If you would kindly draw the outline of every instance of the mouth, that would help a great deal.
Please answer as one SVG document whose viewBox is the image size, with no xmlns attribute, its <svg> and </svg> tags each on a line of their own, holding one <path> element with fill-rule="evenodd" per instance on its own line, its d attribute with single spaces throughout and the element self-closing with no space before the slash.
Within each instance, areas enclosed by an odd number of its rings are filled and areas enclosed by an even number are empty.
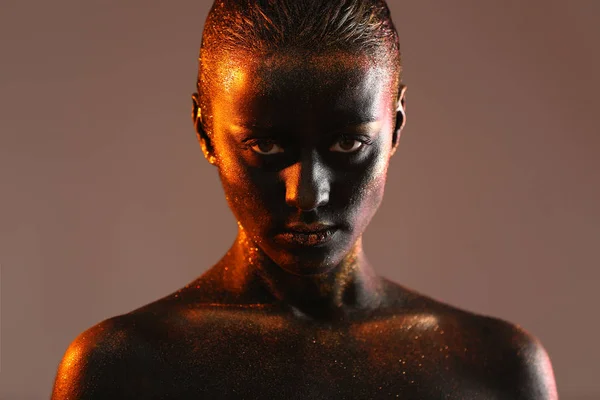
<svg viewBox="0 0 600 400">
<path fill-rule="evenodd" d="M 309 233 L 315 233 L 329 230 L 335 227 L 331 224 L 323 223 L 314 223 L 310 224 L 298 223 L 293 223 L 286 226 L 286 231 L 292 232 Z"/>
<path fill-rule="evenodd" d="M 299 246 L 317 246 L 322 245 L 330 241 L 338 230 L 338 228 L 332 225 L 324 224 L 297 224 L 288 226 L 285 231 L 280 233 L 275 236 L 275 241 L 280 244 L 284 245 Z"/>
</svg>

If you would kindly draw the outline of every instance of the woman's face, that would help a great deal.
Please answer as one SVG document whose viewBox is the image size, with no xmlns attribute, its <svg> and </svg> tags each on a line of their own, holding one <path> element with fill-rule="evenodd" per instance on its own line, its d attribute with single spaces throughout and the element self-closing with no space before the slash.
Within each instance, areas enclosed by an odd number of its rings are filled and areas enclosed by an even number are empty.
<svg viewBox="0 0 600 400">
<path fill-rule="evenodd" d="M 210 138 L 227 201 L 237 220 L 257 249 L 285 270 L 302 276 L 328 272 L 347 257 L 371 220 L 382 200 L 396 121 L 397 101 L 394 79 L 387 69 L 359 57 L 331 54 L 326 56 L 249 58 L 235 62 L 230 60 L 217 67 L 216 76 L 209 91 L 212 116 Z"/>
</svg>

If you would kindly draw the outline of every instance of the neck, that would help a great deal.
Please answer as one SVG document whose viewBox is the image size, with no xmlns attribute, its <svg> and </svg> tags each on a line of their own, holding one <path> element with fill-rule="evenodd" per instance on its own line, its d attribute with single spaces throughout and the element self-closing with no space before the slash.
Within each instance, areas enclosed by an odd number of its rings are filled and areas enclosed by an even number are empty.
<svg viewBox="0 0 600 400">
<path fill-rule="evenodd" d="M 270 298 L 289 307 L 296 315 L 316 319 L 328 319 L 343 318 L 352 312 L 373 310 L 381 303 L 381 283 L 363 252 L 361 238 L 357 241 L 351 250 L 340 263 L 325 273 L 314 275 L 297 275 L 284 270 L 276 264 L 246 236 L 244 230 L 240 229 L 235 242 L 225 257 L 218 264 L 229 272 L 222 275 L 225 289 L 237 292 L 249 290 L 256 291 L 257 298 Z"/>
</svg>

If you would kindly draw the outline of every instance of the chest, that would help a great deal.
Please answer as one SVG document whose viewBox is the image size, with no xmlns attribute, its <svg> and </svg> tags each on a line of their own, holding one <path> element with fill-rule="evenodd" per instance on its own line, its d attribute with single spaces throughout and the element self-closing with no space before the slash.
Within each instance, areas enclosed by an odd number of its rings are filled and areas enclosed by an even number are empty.
<svg viewBox="0 0 600 400">
<path fill-rule="evenodd" d="M 462 348 L 458 351 L 437 335 L 400 331 L 389 329 L 369 333 L 353 330 L 340 331 L 311 329 L 277 329 L 253 326 L 247 326 L 242 329 L 216 329 L 198 334 L 177 333 L 162 344 L 156 342 L 141 365 L 143 373 L 139 377 L 145 380 L 144 386 L 153 394 L 164 393 L 163 398 L 184 398 L 252 399 L 257 398 L 288 399 L 367 399 L 390 398 L 417 399 L 470 399 L 492 399 L 482 381 L 475 378 L 476 369 Z"/>
</svg>

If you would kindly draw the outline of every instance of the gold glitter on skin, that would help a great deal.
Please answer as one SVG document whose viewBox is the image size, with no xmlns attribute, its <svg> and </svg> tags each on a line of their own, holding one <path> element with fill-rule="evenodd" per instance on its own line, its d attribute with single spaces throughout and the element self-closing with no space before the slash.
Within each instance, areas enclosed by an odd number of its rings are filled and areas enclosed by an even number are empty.
<svg viewBox="0 0 600 400">
<path fill-rule="evenodd" d="M 263 53 L 216 54 L 209 62 L 211 81 L 202 83 L 207 92 L 193 96 L 192 116 L 202 152 L 219 174 L 228 203 L 238 223 L 238 234 L 226 255 L 200 277 L 174 293 L 134 311 L 106 320 L 81 334 L 68 350 L 58 372 L 52 400 L 141 398 L 214 399 L 264 398 L 271 399 L 368 399 L 391 398 L 416 399 L 553 399 L 549 396 L 529 396 L 542 390 L 539 377 L 551 377 L 552 371 L 544 350 L 532 336 L 513 324 L 456 309 L 379 276 L 363 251 L 362 236 L 382 201 L 390 159 L 396 149 L 404 122 L 404 86 L 399 86 L 398 77 L 381 59 L 346 51 Z M 285 246 L 273 239 L 292 222 L 312 223 L 325 221 L 336 225 L 336 232 L 324 246 Z M 332 150 L 343 136 L 369 138 L 360 152 L 349 154 Z M 258 154 L 247 142 L 265 138 L 284 149 L 275 156 Z M 404 270 L 400 258 L 388 261 Z"/>
<path fill-rule="evenodd" d="M 132 390 L 130 398 L 175 397 L 235 398 L 253 392 L 275 399 L 365 399 L 393 397 L 416 399 L 484 399 L 490 393 L 503 393 L 504 387 L 519 379 L 516 368 L 506 365 L 537 351 L 529 334 L 507 323 L 457 310 L 376 275 L 362 249 L 362 233 L 381 202 L 392 145 L 392 121 L 389 82 L 379 80 L 379 86 L 373 86 L 369 68 L 359 67 L 344 71 L 334 59 L 335 71 L 320 63 L 318 76 L 328 76 L 332 84 L 314 88 L 314 103 L 323 109 L 342 94 L 359 115 L 361 104 L 377 104 L 363 99 L 378 95 L 380 107 L 368 110 L 386 121 L 359 167 L 343 164 L 335 168 L 337 157 L 326 163 L 328 146 L 319 151 L 319 157 L 294 160 L 309 169 L 312 162 L 321 163 L 323 176 L 331 180 L 329 200 L 320 207 L 334 211 L 329 215 L 351 222 L 339 241 L 319 252 L 295 252 L 268 244 L 271 231 L 260 226 L 284 212 L 297 219 L 315 210 L 296 210 L 299 198 L 286 199 L 286 178 L 312 192 L 318 183 L 279 173 L 273 165 L 262 167 L 246 153 L 223 127 L 242 112 L 263 118 L 287 112 L 292 122 L 302 105 L 295 96 L 288 100 L 299 107 L 279 107 L 285 97 L 273 105 L 256 108 L 253 99 L 261 99 L 263 95 L 252 90 L 236 100 L 237 110 L 223 100 L 230 94 L 213 99 L 226 113 L 215 113 L 212 149 L 228 202 L 238 220 L 238 236 L 225 256 L 202 276 L 174 294 L 132 312 L 99 324 L 107 332 L 125 332 L 127 345 L 114 347 L 111 340 L 92 336 L 77 343 L 83 350 L 63 361 L 54 393 L 70 393 L 73 381 L 86 388 L 96 384 L 79 377 L 85 363 L 76 362 L 92 350 L 97 363 L 114 363 L 105 379 Z M 246 91 L 247 84 L 265 81 L 251 65 L 245 71 L 245 79 L 236 81 Z M 269 75 L 271 81 L 279 81 L 285 90 L 294 88 L 296 83 L 276 72 Z M 319 142 L 321 132 L 308 129 L 304 150 Z M 315 73 L 313 68 L 296 72 L 306 83 Z M 322 126 L 327 124 L 330 113 L 316 114 Z M 333 77 L 337 74 L 343 84 L 337 85 Z M 232 83 L 232 94 L 241 88 Z M 263 112 L 273 106 L 273 115 Z"/>
</svg>

